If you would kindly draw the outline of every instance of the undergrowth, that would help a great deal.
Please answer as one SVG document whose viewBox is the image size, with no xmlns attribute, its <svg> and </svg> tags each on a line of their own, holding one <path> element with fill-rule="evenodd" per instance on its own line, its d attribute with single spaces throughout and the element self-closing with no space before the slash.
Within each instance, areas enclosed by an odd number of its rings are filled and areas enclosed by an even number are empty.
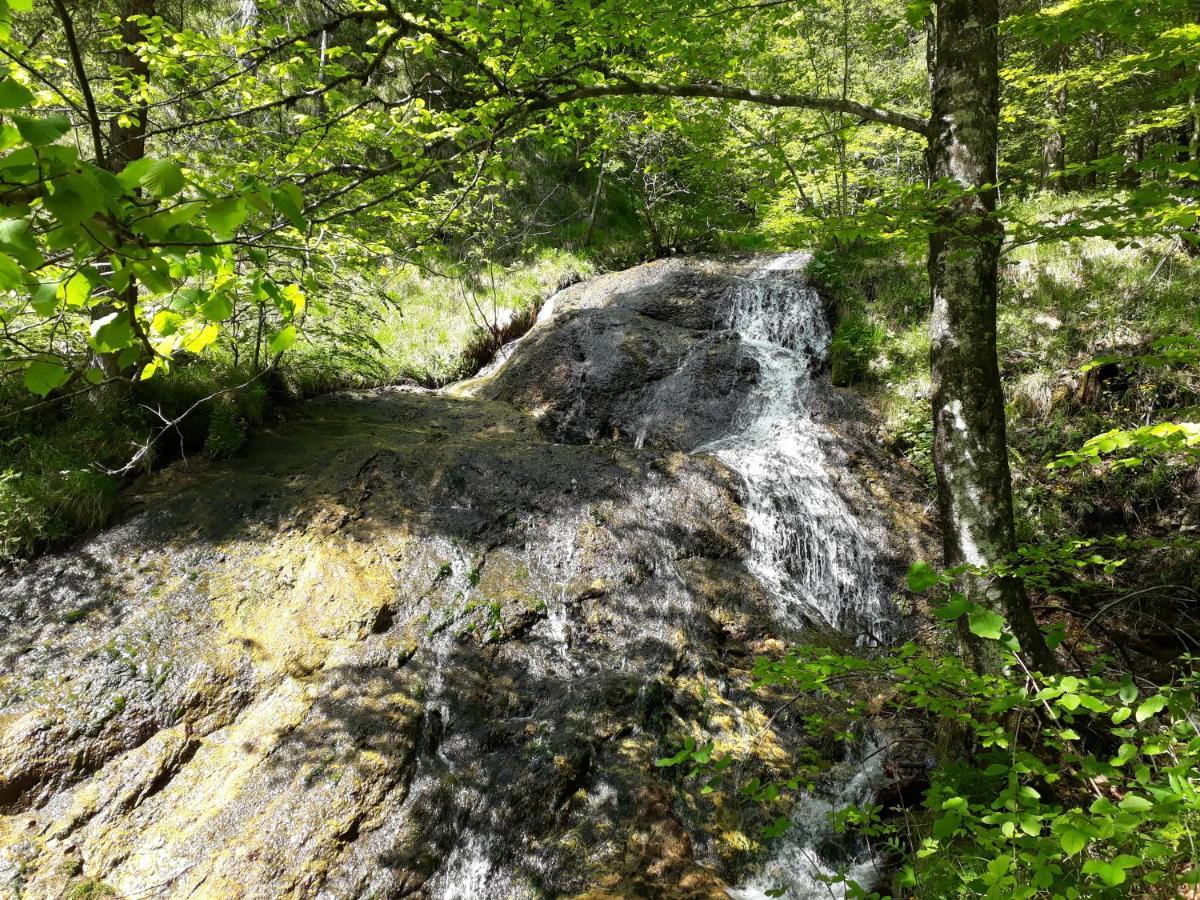
<svg viewBox="0 0 1200 900">
<path fill-rule="evenodd" d="M 500 344 L 517 336 L 532 324 L 542 301 L 555 290 L 592 272 L 592 263 L 576 254 L 547 250 L 508 267 L 488 266 L 470 273 L 460 269 L 441 276 L 408 265 L 371 274 L 351 273 L 332 292 L 321 313 L 308 320 L 303 339 L 273 368 L 256 372 L 228 346 L 217 345 L 201 358 L 179 359 L 170 375 L 137 383 L 121 396 L 84 395 L 18 415 L 32 399 L 19 383 L 6 379 L 0 387 L 0 563 L 25 558 L 47 546 L 102 526 L 114 512 L 123 480 L 185 454 L 217 459 L 233 456 L 283 403 L 336 390 L 406 382 L 434 388 L 474 373 L 489 360 Z"/>
</svg>

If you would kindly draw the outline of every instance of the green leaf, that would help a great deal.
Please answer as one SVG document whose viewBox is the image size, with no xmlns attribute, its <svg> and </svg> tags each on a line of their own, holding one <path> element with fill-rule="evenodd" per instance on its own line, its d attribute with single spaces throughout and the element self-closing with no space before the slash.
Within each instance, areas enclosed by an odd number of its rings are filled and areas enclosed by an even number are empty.
<svg viewBox="0 0 1200 900">
<path fill-rule="evenodd" d="M 1030 814 L 1022 817 L 1020 821 L 1020 827 L 1023 832 L 1030 836 L 1038 836 L 1042 831 L 1041 821 L 1038 816 Z"/>
<path fill-rule="evenodd" d="M 145 157 L 132 161 L 125 166 L 117 177 L 125 188 L 131 190 L 139 185 L 154 161 L 152 158 Z"/>
<path fill-rule="evenodd" d="M 906 20 L 911 27 L 918 28 L 924 24 L 926 18 L 931 12 L 933 5 L 932 0 L 911 0 L 906 4 L 905 16 Z"/>
<path fill-rule="evenodd" d="M 25 273 L 21 266 L 10 256 L 4 253 L 0 253 L 0 290 L 14 290 L 24 285 L 25 279 Z"/>
<path fill-rule="evenodd" d="M 282 353 L 289 349 L 295 342 L 297 338 L 297 329 L 293 326 L 287 326 L 273 336 L 269 344 L 269 349 L 271 353 L 276 354 Z"/>
<path fill-rule="evenodd" d="M 51 316 L 58 307 L 58 287 L 55 282 L 39 283 L 32 286 L 30 293 L 32 307 L 37 314 L 43 316 Z"/>
<path fill-rule="evenodd" d="M 91 295 L 92 286 L 87 276 L 80 272 L 74 275 L 62 285 L 62 296 L 67 305 L 73 307 L 79 307 L 86 304 Z"/>
<path fill-rule="evenodd" d="M 34 100 L 34 94 L 23 85 L 11 77 L 6 77 L 0 84 L 0 109 L 6 109 L 23 108 L 31 106 Z"/>
<path fill-rule="evenodd" d="M 1060 845 L 1065 853 L 1069 856 L 1073 855 L 1081 851 L 1087 844 L 1088 840 L 1085 834 L 1077 829 L 1068 827 L 1063 829 L 1059 836 Z"/>
<path fill-rule="evenodd" d="M 207 297 L 200 306 L 200 310 L 204 317 L 212 321 L 223 321 L 229 318 L 233 312 L 233 302 L 228 295 L 221 293 L 213 293 Z"/>
<path fill-rule="evenodd" d="M 272 202 L 276 211 L 282 215 L 298 230 L 302 231 L 306 228 L 307 224 L 302 212 L 303 196 L 298 187 L 289 183 L 275 190 L 272 195 Z"/>
<path fill-rule="evenodd" d="M 247 216 L 247 209 L 245 201 L 241 198 L 231 198 L 214 203 L 206 212 L 206 222 L 217 240 L 230 240 Z"/>
<path fill-rule="evenodd" d="M 94 216 L 104 208 L 106 201 L 105 195 L 93 178 L 85 174 L 76 174 L 56 181 L 53 192 L 45 197 L 43 202 L 61 223 L 69 227 L 74 227 L 81 222 Z"/>
<path fill-rule="evenodd" d="M 970 631 L 979 637 L 989 640 L 997 640 L 1001 638 L 1004 621 L 1002 617 L 988 609 L 982 607 L 978 607 L 971 611 L 968 617 L 968 626 Z"/>
<path fill-rule="evenodd" d="M 34 361 L 27 366 L 24 373 L 24 383 L 27 389 L 43 398 L 70 379 L 68 370 L 59 364 L 43 361 Z"/>
<path fill-rule="evenodd" d="M 1131 703 L 1137 698 L 1138 692 L 1136 687 L 1129 676 L 1125 676 L 1122 680 L 1119 689 L 1119 697 L 1125 703 Z"/>
<path fill-rule="evenodd" d="M 948 622 L 955 620 L 973 609 L 973 605 L 962 594 L 956 594 L 943 606 L 935 609 L 934 614 L 939 620 Z"/>
<path fill-rule="evenodd" d="M 1139 723 L 1143 722 L 1156 714 L 1166 707 L 1167 701 L 1163 695 L 1159 694 L 1148 698 L 1137 707 L 1135 714 L 1135 720 Z"/>
<path fill-rule="evenodd" d="M 188 339 L 183 345 L 186 350 L 192 353 L 199 353 L 216 340 L 220 332 L 218 327 L 213 324 L 207 324 L 196 334 Z"/>
<path fill-rule="evenodd" d="M 179 166 L 174 160 L 166 159 L 159 159 L 149 164 L 140 178 L 139 183 L 154 196 L 160 198 L 170 197 L 182 190 L 185 183 L 183 175 Z"/>
<path fill-rule="evenodd" d="M 90 328 L 93 346 L 100 352 L 114 352 L 129 346 L 134 342 L 135 335 L 127 314 L 123 311 L 118 311 L 92 321 Z"/>
<path fill-rule="evenodd" d="M 1082 872 L 1096 875 L 1106 884 L 1110 886 L 1116 886 L 1125 882 L 1126 876 L 1124 869 L 1110 863 L 1099 860 L 1089 860 L 1083 864 Z"/>
<path fill-rule="evenodd" d="M 70 130 L 70 120 L 64 115 L 53 115 L 43 118 L 34 118 L 17 115 L 13 115 L 13 120 L 22 138 L 34 147 L 42 147 L 52 144 Z"/>
<path fill-rule="evenodd" d="M 909 591 L 916 593 L 921 593 L 936 585 L 939 580 L 938 572 L 926 562 L 918 561 L 911 565 L 907 574 L 907 583 Z"/>
<path fill-rule="evenodd" d="M 1118 804 L 1121 809 L 1131 812 L 1146 812 L 1153 808 L 1154 804 L 1148 799 L 1135 794 L 1128 794 Z"/>
</svg>

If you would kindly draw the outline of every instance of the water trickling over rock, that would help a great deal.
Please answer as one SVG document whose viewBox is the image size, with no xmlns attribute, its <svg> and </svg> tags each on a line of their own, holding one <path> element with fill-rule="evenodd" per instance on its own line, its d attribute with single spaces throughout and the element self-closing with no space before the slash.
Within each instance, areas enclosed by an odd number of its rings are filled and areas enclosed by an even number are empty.
<svg viewBox="0 0 1200 900">
<path fill-rule="evenodd" d="M 232 463 L 174 466 L 136 485 L 116 527 L 0 579 L 0 896 L 53 897 L 106 885 L 125 896 L 210 897 L 630 898 L 721 898 L 754 857 L 761 818 L 732 804 L 721 822 L 654 760 L 693 730 L 740 751 L 742 764 L 783 774 L 801 729 L 753 689 L 752 666 L 760 649 L 809 620 L 858 633 L 887 619 L 880 605 L 905 549 L 889 543 L 889 515 L 912 514 L 902 497 L 883 512 L 887 493 L 865 415 L 812 374 L 828 338 L 819 304 L 795 274 L 757 264 L 675 260 L 636 268 L 569 288 L 491 375 L 450 392 L 391 389 L 344 394 L 306 405 Z M 837 785 L 797 807 L 805 823 L 839 797 Z M 768 866 L 792 872 L 787 853 L 789 836 Z M 782 524 L 790 516 L 803 528 L 794 542 Z"/>
<path fill-rule="evenodd" d="M 812 620 L 864 640 L 881 641 L 892 632 L 896 620 L 879 576 L 878 549 L 836 488 L 822 446 L 829 436 L 811 416 L 815 374 L 828 349 L 830 334 L 820 296 L 804 282 L 808 254 L 795 253 L 776 258 L 731 286 L 730 324 L 760 367 L 759 383 L 743 409 L 741 426 L 728 435 L 699 448 L 720 458 L 744 479 L 747 518 L 751 533 L 750 568 L 768 588 L 783 621 Z M 842 767 L 796 804 L 791 827 L 764 866 L 748 884 L 729 893 L 734 900 L 768 900 L 767 890 L 785 889 L 787 898 L 844 897 L 848 880 L 867 888 L 879 878 L 871 850 L 833 839 L 832 815 L 846 807 L 868 801 L 882 780 L 882 759 L 876 747 L 853 748 Z"/>
<path fill-rule="evenodd" d="M 878 575 L 877 546 L 839 492 L 822 447 L 829 433 L 812 418 L 814 379 L 828 349 L 830 333 L 820 296 L 803 280 L 808 254 L 796 253 L 779 257 L 731 285 L 730 326 L 759 366 L 759 382 L 741 410 L 739 428 L 699 449 L 719 457 L 744 479 L 747 516 L 752 538 L 751 568 L 779 602 L 781 616 L 796 623 L 813 620 L 863 640 L 881 641 L 891 632 L 895 618 Z"/>
</svg>

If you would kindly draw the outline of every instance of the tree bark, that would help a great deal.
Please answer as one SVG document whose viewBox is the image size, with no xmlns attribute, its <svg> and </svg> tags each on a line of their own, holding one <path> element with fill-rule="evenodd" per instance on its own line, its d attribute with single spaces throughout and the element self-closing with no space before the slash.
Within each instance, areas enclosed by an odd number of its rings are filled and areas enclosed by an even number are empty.
<svg viewBox="0 0 1200 900">
<path fill-rule="evenodd" d="M 1042 142 L 1042 170 L 1041 187 L 1057 193 L 1065 193 L 1067 189 L 1066 176 L 1066 141 L 1064 130 L 1068 104 L 1067 86 L 1061 75 L 1067 66 L 1066 49 L 1056 44 L 1050 49 L 1051 65 L 1059 79 L 1046 96 L 1046 113 L 1049 120 L 1047 130 Z"/>
<path fill-rule="evenodd" d="M 119 173 L 130 163 L 145 157 L 148 114 L 145 103 L 141 102 L 136 107 L 124 109 L 112 117 L 109 126 L 107 154 L 97 161 L 115 174 Z M 117 65 L 131 72 L 135 79 L 146 79 L 149 73 L 148 64 L 139 57 L 134 48 L 145 39 L 141 27 L 132 17 L 155 15 L 155 0 L 124 0 L 119 11 L 121 44 L 116 56 Z M 124 369 L 116 353 L 97 354 L 97 363 L 111 386 L 99 395 L 103 403 L 123 402 L 128 392 L 128 385 L 119 381 Z M 97 304 L 92 311 L 93 318 L 98 318 L 117 310 L 126 310 L 132 324 L 137 327 L 135 308 L 138 300 L 138 281 L 131 275 L 129 283 L 112 302 Z M 130 120 L 122 125 L 122 114 Z M 127 103 L 132 103 L 131 98 L 121 97 Z"/>
<path fill-rule="evenodd" d="M 987 568 L 1003 561 L 1016 548 L 1010 472 L 1007 455 L 1004 403 L 996 346 L 997 269 L 1004 229 L 995 214 L 999 115 L 998 0 L 940 0 L 936 5 L 934 68 L 932 74 L 932 131 L 929 161 L 933 190 L 941 194 L 939 219 L 930 237 L 929 270 L 933 304 L 931 327 L 935 466 L 946 563 L 950 566 L 965 564 Z M 1052 671 L 1057 667 L 1030 609 L 1022 584 L 1018 579 L 969 576 L 967 596 L 1004 614 L 1025 655 L 1042 671 Z M 996 665 L 997 656 L 990 642 L 977 642 L 964 630 L 968 651 L 982 668 Z"/>
</svg>

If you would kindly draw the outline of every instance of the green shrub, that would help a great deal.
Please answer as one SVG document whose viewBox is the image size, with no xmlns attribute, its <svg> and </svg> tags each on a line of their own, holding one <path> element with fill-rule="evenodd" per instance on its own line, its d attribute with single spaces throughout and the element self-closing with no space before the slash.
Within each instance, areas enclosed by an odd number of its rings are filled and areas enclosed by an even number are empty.
<svg viewBox="0 0 1200 900">
<path fill-rule="evenodd" d="M 1101 898 L 1190 896 L 1199 879 L 1192 839 L 1200 823 L 1200 744 L 1196 723 L 1199 682 L 1187 657 L 1172 684 L 1160 687 L 1115 671 L 1111 660 L 1102 658 L 1080 674 L 1045 675 L 1029 669 L 1002 617 L 953 593 L 935 600 L 935 616 L 947 625 L 962 624 L 977 640 L 995 646 L 1002 662 L 994 671 L 976 672 L 959 658 L 910 642 L 872 659 L 810 645 L 755 664 L 759 686 L 790 696 L 819 698 L 823 712 L 806 725 L 851 739 L 858 730 L 846 724 L 898 717 L 909 725 L 929 772 L 918 803 L 907 805 L 902 795 L 890 811 L 873 802 L 831 813 L 831 828 L 854 832 L 898 863 L 890 892 L 870 894 L 851 886 L 849 897 Z M 680 752 L 657 760 L 660 766 L 688 765 L 707 794 L 723 788 L 733 760 L 712 743 L 700 746 L 690 737 Z M 742 797 L 761 804 L 796 791 L 803 778 L 786 783 L 733 785 Z M 1053 580 L 1062 553 L 1024 559 L 1022 573 Z M 928 590 L 951 580 L 920 563 L 908 575 L 911 589 Z M 763 836 L 782 832 L 788 820 L 775 819 Z"/>
<path fill-rule="evenodd" d="M 247 439 L 245 422 L 235 401 L 224 396 L 213 401 L 208 420 L 208 428 L 204 446 L 205 454 L 214 459 L 221 459 L 230 457 L 243 447 Z"/>
</svg>

